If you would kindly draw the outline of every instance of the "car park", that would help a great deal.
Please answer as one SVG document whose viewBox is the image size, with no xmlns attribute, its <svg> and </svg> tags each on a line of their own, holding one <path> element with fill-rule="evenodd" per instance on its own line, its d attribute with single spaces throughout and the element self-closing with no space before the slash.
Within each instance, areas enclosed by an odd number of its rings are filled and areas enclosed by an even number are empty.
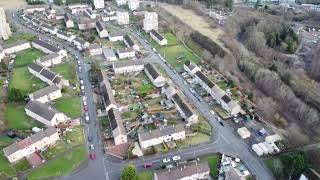
<svg viewBox="0 0 320 180">
<path fill-rule="evenodd" d="M 171 161 L 169 158 L 165 158 L 164 160 L 163 158 L 163 163 L 167 163 Z"/>
</svg>

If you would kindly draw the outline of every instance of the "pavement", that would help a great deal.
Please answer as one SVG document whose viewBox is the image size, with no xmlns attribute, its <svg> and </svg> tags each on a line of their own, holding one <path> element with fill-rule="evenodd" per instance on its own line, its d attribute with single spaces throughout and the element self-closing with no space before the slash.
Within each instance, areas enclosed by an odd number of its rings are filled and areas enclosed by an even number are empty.
<svg viewBox="0 0 320 180">
<path fill-rule="evenodd" d="M 162 159 L 176 155 L 180 155 L 184 159 L 191 159 L 200 156 L 219 152 L 227 154 L 234 157 L 239 157 L 249 169 L 256 179 L 261 180 L 270 180 L 274 179 L 270 172 L 267 169 L 259 158 L 255 156 L 248 146 L 234 134 L 232 128 L 228 128 L 227 126 L 221 126 L 218 121 L 218 117 L 210 113 L 210 107 L 204 102 L 200 102 L 191 92 L 189 87 L 183 83 L 185 80 L 165 63 L 160 58 L 152 49 L 150 45 L 144 41 L 144 39 L 128 28 L 124 29 L 138 40 L 143 47 L 150 53 L 145 59 L 151 62 L 156 62 L 162 66 L 172 80 L 197 108 L 204 117 L 208 119 L 213 127 L 213 130 L 215 135 L 214 140 L 209 143 L 190 147 L 185 149 L 181 149 L 160 155 L 143 157 L 135 160 L 128 161 L 119 159 L 103 153 L 103 146 L 101 141 L 101 137 L 98 120 L 96 114 L 96 107 L 93 100 L 91 84 L 88 79 L 88 66 L 85 59 L 77 49 L 76 49 L 67 42 L 62 42 L 58 41 L 46 34 L 42 34 L 31 29 L 29 29 L 22 25 L 17 14 L 13 18 L 13 19 L 20 29 L 36 35 L 43 40 L 51 42 L 69 51 L 73 56 L 78 57 L 81 64 L 82 71 L 77 75 L 84 80 L 85 94 L 87 96 L 88 110 L 91 123 L 86 125 L 85 131 L 86 137 L 91 136 L 95 139 L 92 143 L 95 146 L 96 160 L 90 160 L 86 165 L 82 166 L 70 175 L 62 177 L 54 178 L 55 179 L 82 180 L 94 179 L 95 180 L 112 180 L 119 179 L 121 171 L 126 164 L 135 164 L 138 170 L 143 170 L 143 164 L 147 162 L 158 163 L 162 163 Z"/>
</svg>

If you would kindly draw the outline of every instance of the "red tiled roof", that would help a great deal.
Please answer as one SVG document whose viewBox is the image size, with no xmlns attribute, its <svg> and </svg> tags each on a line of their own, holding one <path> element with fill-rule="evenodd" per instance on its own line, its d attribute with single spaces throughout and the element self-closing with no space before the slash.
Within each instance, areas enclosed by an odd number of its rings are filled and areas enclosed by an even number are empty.
<svg viewBox="0 0 320 180">
<path fill-rule="evenodd" d="M 31 145 L 32 144 L 33 144 L 32 140 L 29 138 L 27 138 L 19 142 L 18 143 L 19 147 L 22 149 L 27 147 Z"/>
</svg>

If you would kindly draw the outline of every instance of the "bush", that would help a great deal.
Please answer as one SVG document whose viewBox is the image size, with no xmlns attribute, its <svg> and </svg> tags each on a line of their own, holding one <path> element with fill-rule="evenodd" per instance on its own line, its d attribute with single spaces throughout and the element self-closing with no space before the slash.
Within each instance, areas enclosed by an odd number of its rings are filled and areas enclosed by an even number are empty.
<svg viewBox="0 0 320 180">
<path fill-rule="evenodd" d="M 41 0 L 26 0 L 27 4 L 30 5 L 34 5 L 45 4 L 45 2 Z"/>
<path fill-rule="evenodd" d="M 25 93 L 19 89 L 13 88 L 11 88 L 9 92 L 9 100 L 12 101 L 16 102 L 23 101 L 24 101 Z"/>
<path fill-rule="evenodd" d="M 191 33 L 190 36 L 192 39 L 194 41 L 200 45 L 203 48 L 207 50 L 214 56 L 219 55 L 217 56 L 223 57 L 227 54 L 226 53 L 218 44 L 211 40 L 207 37 L 196 31 L 196 32 Z"/>
</svg>

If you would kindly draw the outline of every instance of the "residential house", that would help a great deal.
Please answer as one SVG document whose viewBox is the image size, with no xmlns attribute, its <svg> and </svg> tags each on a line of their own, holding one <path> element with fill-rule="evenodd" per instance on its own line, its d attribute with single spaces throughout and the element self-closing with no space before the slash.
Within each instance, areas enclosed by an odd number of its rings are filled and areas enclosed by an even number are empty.
<svg viewBox="0 0 320 180">
<path fill-rule="evenodd" d="M 115 14 L 111 14 L 101 13 L 101 15 L 102 21 L 106 22 L 110 21 L 114 21 L 117 20 L 117 15 Z"/>
<path fill-rule="evenodd" d="M 78 16 L 77 20 L 76 18 L 77 21 L 79 30 L 85 30 L 94 29 L 95 27 L 95 20 L 87 18 L 82 16 Z"/>
<path fill-rule="evenodd" d="M 0 63 L 1 61 L 5 56 L 5 52 L 1 45 L 0 46 Z"/>
<path fill-rule="evenodd" d="M 74 23 L 72 18 L 70 14 L 66 13 L 64 16 L 64 20 L 67 28 L 73 28 L 74 27 Z"/>
<path fill-rule="evenodd" d="M 177 92 L 176 88 L 174 88 L 174 86 L 166 84 L 167 85 L 163 86 L 162 91 L 162 93 L 166 95 L 168 99 L 172 99 L 172 96 L 176 94 Z"/>
<path fill-rule="evenodd" d="M 188 60 L 184 63 L 184 64 L 183 66 L 185 71 L 186 71 L 191 75 L 195 75 L 196 72 L 201 71 L 200 67 L 199 67 L 195 64 Z"/>
<path fill-rule="evenodd" d="M 30 5 L 29 7 L 28 5 L 24 12 L 27 14 L 33 14 L 35 12 L 41 12 L 45 11 L 45 10 L 47 6 L 43 5 Z"/>
<path fill-rule="evenodd" d="M 50 67 L 54 65 L 56 65 L 62 63 L 62 58 L 64 58 L 57 53 L 51 53 L 53 54 L 49 54 L 45 56 L 39 58 L 35 61 L 45 67 Z"/>
<path fill-rule="evenodd" d="M 55 17 L 55 10 L 53 9 L 47 8 L 46 10 L 45 8 L 44 15 L 45 15 L 47 19 L 54 19 Z"/>
<path fill-rule="evenodd" d="M 117 21 L 118 25 L 128 25 L 129 23 L 129 16 L 128 12 L 117 11 L 116 14 L 117 18 Z"/>
<path fill-rule="evenodd" d="M 78 13 L 83 12 L 87 9 L 93 10 L 92 9 L 92 7 L 87 4 L 71 4 L 69 5 L 68 6 L 68 7 L 70 10 L 72 14 L 74 14 Z"/>
<path fill-rule="evenodd" d="M 103 12 L 109 15 L 113 15 L 117 13 L 112 9 L 110 8 L 112 7 L 108 7 L 104 9 Z"/>
<path fill-rule="evenodd" d="M 132 48 L 121 48 L 123 49 L 119 49 L 118 48 L 117 53 L 119 57 L 119 59 L 122 59 L 135 57 L 135 50 Z"/>
<path fill-rule="evenodd" d="M 158 170 L 154 172 L 154 180 L 195 180 L 210 179 L 210 167 L 206 161 L 204 162 L 200 162 L 185 164 L 187 165 L 178 166 L 172 169 L 168 169 Z"/>
<path fill-rule="evenodd" d="M 10 145 L 4 148 L 3 149 L 4 154 L 10 163 L 13 163 L 18 161 L 24 158 L 25 157 L 27 157 L 35 152 L 53 145 L 57 142 L 60 138 L 59 139 L 58 129 L 57 129 L 53 127 L 50 127 L 30 136 L 20 141 Z"/>
<path fill-rule="evenodd" d="M 54 26 L 50 25 L 46 23 L 43 23 L 41 27 L 42 30 L 48 33 L 55 35 L 57 33 L 58 29 Z"/>
<path fill-rule="evenodd" d="M 101 55 L 103 50 L 102 49 L 101 45 L 100 45 L 96 43 L 92 44 L 90 44 L 89 47 L 89 53 L 92 57 L 93 56 Z"/>
<path fill-rule="evenodd" d="M 117 7 L 118 6 L 122 6 L 127 4 L 128 0 L 116 0 Z"/>
<path fill-rule="evenodd" d="M 101 91 L 104 101 L 106 111 L 107 113 L 110 109 L 114 108 L 117 108 L 117 104 L 114 98 L 113 92 L 109 81 L 107 80 L 109 79 L 105 79 L 100 83 L 100 87 Z"/>
<path fill-rule="evenodd" d="M 58 75 L 50 70 L 45 68 L 45 67 L 38 63 L 33 63 L 28 66 L 28 68 L 29 72 L 43 81 L 48 84 L 51 85 L 55 84 L 56 85 L 60 88 L 67 86 L 69 86 L 69 81 L 64 79 L 64 78 L 59 75 Z"/>
<path fill-rule="evenodd" d="M 119 32 L 111 32 L 111 34 L 110 32 L 108 36 L 109 40 L 109 41 L 114 42 L 119 41 L 123 41 L 123 33 Z"/>
<path fill-rule="evenodd" d="M 107 61 L 116 61 L 117 59 L 117 58 L 114 52 L 111 48 L 104 48 L 102 49 L 103 53 L 103 54 Z"/>
<path fill-rule="evenodd" d="M 93 4 L 96 10 L 97 9 L 103 9 L 105 6 L 104 0 L 93 0 Z"/>
<path fill-rule="evenodd" d="M 78 49 L 81 50 L 89 48 L 90 44 L 84 40 L 78 37 L 77 37 L 72 41 L 75 46 L 77 46 Z"/>
<path fill-rule="evenodd" d="M 161 46 L 167 45 L 167 39 L 166 39 L 161 35 L 153 29 L 150 31 L 150 35 L 152 39 L 153 39 Z"/>
<path fill-rule="evenodd" d="M 62 49 L 60 49 L 44 41 L 40 40 L 36 40 L 32 42 L 32 46 L 37 49 L 43 51 L 45 53 L 49 54 L 53 53 L 57 53 L 61 56 L 66 57 L 67 55 L 67 51 Z"/>
<path fill-rule="evenodd" d="M 185 128 L 183 124 L 177 124 L 177 125 L 162 127 L 161 128 L 150 131 L 142 132 L 138 132 L 138 137 L 139 143 L 142 149 L 145 149 L 149 147 L 164 143 L 164 142 L 168 142 L 176 140 L 181 140 L 186 138 L 185 132 L 186 132 Z"/>
<path fill-rule="evenodd" d="M 153 84 L 153 85 L 157 87 L 161 87 L 165 85 L 166 84 L 166 80 L 158 71 L 152 64 L 148 63 L 145 66 L 144 70 L 146 74 L 150 80 Z"/>
<path fill-rule="evenodd" d="M 29 95 L 30 100 L 35 101 L 37 101 L 44 104 L 56 99 L 57 99 L 63 96 L 62 95 L 60 88 L 55 85 L 51 85 L 47 87 L 39 90 Z"/>
<path fill-rule="evenodd" d="M 96 15 L 91 9 L 87 9 L 83 12 L 91 19 L 96 19 Z"/>
<path fill-rule="evenodd" d="M 97 21 L 96 22 L 96 30 L 98 33 L 100 38 L 104 38 L 108 37 L 108 32 L 106 28 L 102 23 L 103 22 Z"/>
<path fill-rule="evenodd" d="M 142 71 L 144 68 L 144 62 L 137 60 L 128 60 L 124 61 L 118 61 L 113 63 L 113 69 L 116 74 L 127 73 Z"/>
<path fill-rule="evenodd" d="M 112 133 L 114 140 L 114 144 L 117 145 L 124 144 L 128 142 L 127 138 L 127 134 L 125 129 L 123 125 L 123 121 L 120 115 L 120 114 L 119 110 L 115 108 L 111 108 L 108 112 L 108 117 L 110 121 L 112 132 Z"/>
<path fill-rule="evenodd" d="M 241 108 L 239 104 L 233 100 L 219 87 L 206 77 L 201 71 L 197 71 L 195 74 L 195 78 L 200 85 L 214 98 L 215 98 L 222 107 L 224 109 L 230 113 L 231 115 L 235 115 L 239 113 L 241 110 Z"/>
<path fill-rule="evenodd" d="M 60 30 L 58 30 L 56 35 L 57 35 L 58 38 L 65 40 L 69 42 L 72 42 L 76 37 L 76 36 L 70 33 Z"/>
<path fill-rule="evenodd" d="M 4 10 L 1 6 L 0 11 L 0 37 L 5 40 L 9 39 L 9 38 L 12 34 L 9 23 L 8 23 L 6 19 L 6 15 Z"/>
<path fill-rule="evenodd" d="M 128 0 L 128 6 L 131 11 L 134 11 L 138 9 L 139 7 L 139 0 Z"/>
<path fill-rule="evenodd" d="M 306 171 L 302 173 L 299 179 L 300 180 L 320 180 L 320 174 L 313 169 L 311 168 L 307 169 Z"/>
<path fill-rule="evenodd" d="M 145 12 L 144 16 L 143 25 L 143 29 L 147 32 L 148 32 L 152 30 L 158 31 L 158 14 L 155 12 Z"/>
<path fill-rule="evenodd" d="M 40 122 L 46 125 L 47 126 L 55 126 L 59 124 L 59 123 L 63 123 L 67 121 L 68 119 L 68 117 L 63 113 L 58 111 L 52 107 L 48 105 L 37 101 L 31 101 L 33 100 L 29 101 L 25 107 L 25 111 L 27 115 Z"/>
<path fill-rule="evenodd" d="M 172 100 L 174 103 L 176 108 L 179 112 L 182 118 L 189 124 L 194 124 L 198 122 L 198 116 L 194 111 L 181 97 L 177 92 L 176 94 L 172 95 Z"/>
<path fill-rule="evenodd" d="M 139 47 L 129 35 L 125 35 L 124 38 L 124 43 L 125 43 L 127 47 L 133 48 L 134 50 L 138 51 L 141 49 Z"/>
<path fill-rule="evenodd" d="M 27 41 L 22 40 L 18 41 L 8 44 L 3 45 L 4 53 L 6 54 L 10 54 L 14 53 L 27 49 L 31 48 L 30 43 Z"/>
</svg>

